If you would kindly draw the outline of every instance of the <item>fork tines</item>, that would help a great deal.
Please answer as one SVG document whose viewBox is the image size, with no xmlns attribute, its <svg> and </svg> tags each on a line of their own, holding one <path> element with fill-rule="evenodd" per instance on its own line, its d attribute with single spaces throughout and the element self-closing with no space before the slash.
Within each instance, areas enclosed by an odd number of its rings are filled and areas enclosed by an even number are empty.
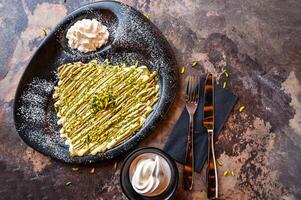
<svg viewBox="0 0 301 200">
<path fill-rule="evenodd" d="M 194 75 L 190 76 L 188 76 L 187 79 L 186 94 L 186 102 L 193 103 L 197 103 L 200 95 L 200 76 Z"/>
</svg>

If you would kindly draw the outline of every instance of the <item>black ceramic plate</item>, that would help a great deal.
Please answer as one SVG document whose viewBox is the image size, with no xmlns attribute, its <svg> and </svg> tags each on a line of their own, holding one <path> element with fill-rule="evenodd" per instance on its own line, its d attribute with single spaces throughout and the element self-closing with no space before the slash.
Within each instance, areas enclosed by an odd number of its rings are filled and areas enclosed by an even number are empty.
<svg viewBox="0 0 301 200">
<path fill-rule="evenodd" d="M 170 108 L 175 96 L 176 86 L 176 72 L 175 68 L 176 62 L 171 49 L 168 43 L 164 37 L 156 27 L 138 11 L 126 5 L 116 2 L 106 1 L 91 4 L 81 7 L 70 14 L 47 36 L 34 55 L 28 65 L 20 81 L 15 98 L 14 115 L 16 128 L 21 138 L 29 145 L 40 152 L 62 161 L 69 163 L 92 163 L 98 161 L 112 158 L 128 150 L 137 144 L 154 130 Z M 99 153 L 94 156 L 72 157 L 69 155 L 68 146 L 64 145 L 65 140 L 59 137 L 59 128 L 56 124 L 57 119 L 53 104 L 52 97 L 53 89 L 57 81 L 55 73 L 58 66 L 64 63 L 78 61 L 87 62 L 92 59 L 97 59 L 101 61 L 107 58 L 114 63 L 126 62 L 133 63 L 138 60 L 149 67 L 150 71 L 158 70 L 160 88 L 160 98 L 152 113 L 148 118 L 143 127 L 128 140 L 116 147 L 103 153 Z M 109 42 L 105 46 L 93 53 L 88 53 L 84 54 L 69 48 L 65 36 L 67 29 L 77 21 L 84 18 L 96 18 L 108 27 L 110 34 Z"/>
</svg>

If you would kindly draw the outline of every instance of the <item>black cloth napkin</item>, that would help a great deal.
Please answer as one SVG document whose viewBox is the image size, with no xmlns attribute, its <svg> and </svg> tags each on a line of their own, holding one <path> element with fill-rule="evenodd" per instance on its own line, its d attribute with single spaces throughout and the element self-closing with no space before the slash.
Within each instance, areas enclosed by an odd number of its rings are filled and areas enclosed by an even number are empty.
<svg viewBox="0 0 301 200">
<path fill-rule="evenodd" d="M 204 96 L 204 91 L 205 79 L 201 79 L 201 89 L 200 94 L 201 96 L 197 110 L 195 114 L 194 141 L 195 171 L 200 172 L 208 156 L 208 151 L 207 130 L 203 126 L 203 118 Z M 184 164 L 185 158 L 186 148 L 187 142 L 189 123 L 189 115 L 185 107 L 182 113 L 168 139 L 165 145 L 164 150 L 166 152 L 173 158 L 180 163 Z M 237 101 L 238 97 L 232 93 L 229 89 L 225 89 L 220 86 L 215 84 L 215 128 L 214 133 L 216 138 L 223 126 L 229 114 Z"/>
</svg>

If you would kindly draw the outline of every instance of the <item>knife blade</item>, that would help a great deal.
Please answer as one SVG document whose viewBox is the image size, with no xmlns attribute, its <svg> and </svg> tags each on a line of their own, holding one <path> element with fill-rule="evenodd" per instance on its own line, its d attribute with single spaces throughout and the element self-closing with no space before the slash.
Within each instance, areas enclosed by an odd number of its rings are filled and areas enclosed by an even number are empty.
<svg viewBox="0 0 301 200">
<path fill-rule="evenodd" d="M 218 182 L 217 171 L 215 155 L 214 150 L 214 78 L 212 74 L 208 74 L 206 78 L 205 86 L 204 91 L 204 113 L 203 124 L 206 129 L 207 129 L 208 135 L 208 158 L 207 179 L 207 195 L 209 199 L 217 199 L 218 197 Z"/>
<path fill-rule="evenodd" d="M 203 123 L 205 128 L 213 130 L 214 128 L 214 86 L 213 84 L 214 82 L 212 74 L 208 74 L 206 79 L 205 86 L 204 97 L 205 95 L 204 108 L 204 116 Z"/>
</svg>

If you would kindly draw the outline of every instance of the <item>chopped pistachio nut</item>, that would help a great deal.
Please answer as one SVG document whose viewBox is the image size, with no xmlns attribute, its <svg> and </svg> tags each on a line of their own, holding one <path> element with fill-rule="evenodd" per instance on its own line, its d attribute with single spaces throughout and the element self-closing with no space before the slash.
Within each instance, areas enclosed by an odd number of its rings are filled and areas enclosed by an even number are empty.
<svg viewBox="0 0 301 200">
<path fill-rule="evenodd" d="M 114 170 L 117 170 L 118 164 L 117 160 L 114 164 Z"/>
<path fill-rule="evenodd" d="M 224 165 L 223 164 L 221 160 L 217 160 L 218 165 L 220 166 Z"/>
<path fill-rule="evenodd" d="M 48 31 L 46 29 L 42 29 L 44 36 L 47 36 L 48 35 Z"/>
<path fill-rule="evenodd" d="M 227 79 L 229 76 L 228 72 L 226 71 L 225 70 L 224 74 Z"/>
<path fill-rule="evenodd" d="M 94 174 L 95 172 L 95 168 L 92 168 L 90 171 L 91 174 Z"/>
<path fill-rule="evenodd" d="M 104 62 L 106 65 L 111 65 L 112 64 L 110 60 L 109 59 L 105 59 Z"/>
<path fill-rule="evenodd" d="M 234 170 L 231 170 L 230 172 L 231 176 L 235 177 L 233 176 L 235 176 Z"/>
<path fill-rule="evenodd" d="M 127 65 L 130 65 L 131 63 L 131 59 L 128 57 L 126 57 L 126 61 L 125 61 Z"/>
<path fill-rule="evenodd" d="M 180 69 L 180 73 L 183 74 L 185 73 L 186 69 L 185 65 L 184 67 L 183 65 Z"/>
<path fill-rule="evenodd" d="M 198 62 L 196 61 L 194 61 L 191 65 L 192 68 L 195 68 L 197 66 Z"/>
<path fill-rule="evenodd" d="M 141 66 L 141 64 L 140 60 L 137 60 L 135 64 L 136 68 L 137 67 Z"/>
<path fill-rule="evenodd" d="M 148 13 L 144 14 L 147 19 L 150 20 L 150 17 Z"/>
<path fill-rule="evenodd" d="M 245 108 L 245 106 L 240 106 L 239 111 L 240 112 L 242 112 Z"/>
<path fill-rule="evenodd" d="M 114 95 L 111 88 L 109 88 L 105 91 L 104 91 L 100 94 L 94 94 L 91 96 L 90 103 L 90 108 L 96 113 L 100 110 L 105 109 L 111 106 L 111 107 L 115 105 L 115 101 L 114 101 L 116 97 Z"/>
<path fill-rule="evenodd" d="M 72 184 L 71 180 L 70 182 L 69 180 L 68 183 L 67 181 L 65 185 L 67 186 L 71 186 Z"/>
<path fill-rule="evenodd" d="M 223 173 L 223 176 L 227 176 L 228 175 L 228 171 L 226 169 Z"/>
<path fill-rule="evenodd" d="M 227 87 L 227 83 L 225 81 L 223 84 L 223 88 L 226 88 Z"/>
</svg>

